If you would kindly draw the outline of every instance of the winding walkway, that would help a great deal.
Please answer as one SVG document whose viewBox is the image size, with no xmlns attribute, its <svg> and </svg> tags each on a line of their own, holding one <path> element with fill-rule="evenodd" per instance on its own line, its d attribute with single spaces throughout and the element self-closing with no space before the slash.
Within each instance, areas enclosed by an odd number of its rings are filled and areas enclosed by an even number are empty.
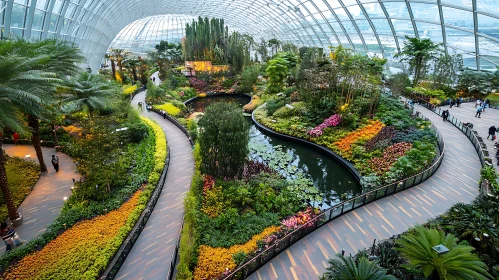
<svg viewBox="0 0 499 280">
<path fill-rule="evenodd" d="M 194 161 L 190 144 L 184 133 L 172 123 L 153 112 L 144 111 L 140 114 L 157 122 L 165 132 L 170 150 L 170 164 L 164 186 L 159 199 L 147 223 L 115 279 L 146 279 L 150 280 L 159 279 L 167 279 L 171 260 L 181 228 L 184 212 L 184 199 L 189 189 L 194 168 Z M 136 108 L 139 101 L 144 102 L 146 92 L 141 92 L 132 100 L 132 107 Z"/>
<path fill-rule="evenodd" d="M 444 138 L 446 146 L 446 153 L 439 169 L 433 176 L 421 184 L 412 188 L 371 203 L 350 212 L 330 222 L 308 235 L 280 254 L 260 269 L 248 277 L 248 279 L 292 279 L 296 280 L 315 279 L 325 271 L 328 259 L 332 258 L 343 249 L 349 254 L 354 254 L 359 250 L 370 246 L 374 239 L 382 240 L 404 232 L 409 228 L 442 214 L 457 202 L 471 202 L 478 194 L 478 182 L 480 178 L 480 161 L 473 146 L 466 136 L 451 124 L 443 121 L 439 116 L 420 106 L 416 106 L 417 110 L 421 112 L 435 124 Z"/>
<path fill-rule="evenodd" d="M 69 156 L 60 152 L 56 152 L 54 148 L 42 147 L 44 160 L 47 165 L 48 171 L 41 174 L 31 193 L 27 196 L 18 209 L 23 216 L 23 223 L 15 229 L 22 240 L 29 241 L 41 234 L 45 232 L 47 226 L 53 223 L 59 215 L 64 202 L 63 198 L 71 196 L 72 178 L 79 179 L 75 164 Z M 30 155 L 32 160 L 38 162 L 33 146 L 19 145 L 12 145 L 2 144 L 3 147 L 8 155 L 24 158 L 26 155 Z M 56 173 L 51 164 L 51 158 L 52 154 L 58 155 L 60 162 L 60 170 Z M 2 255 L 5 251 L 4 242 L 0 242 L 0 252 Z"/>
<path fill-rule="evenodd" d="M 499 109 L 486 108 L 484 112 L 481 114 L 481 118 L 476 118 L 474 117 L 476 113 L 475 102 L 470 103 L 464 103 L 457 107 L 449 108 L 449 106 L 443 106 L 439 108 L 444 109 L 448 109 L 450 114 L 453 115 L 463 122 L 468 122 L 473 124 L 473 130 L 477 130 L 478 135 L 482 137 L 484 142 L 487 146 L 487 149 L 489 153 L 489 157 L 492 159 L 495 170 L 499 173 L 499 166 L 495 156 L 496 151 L 494 149 L 494 141 L 486 139 L 488 135 L 488 130 L 490 126 L 494 125 L 499 128 Z M 499 133 L 496 133 L 496 136 L 499 136 Z"/>
</svg>

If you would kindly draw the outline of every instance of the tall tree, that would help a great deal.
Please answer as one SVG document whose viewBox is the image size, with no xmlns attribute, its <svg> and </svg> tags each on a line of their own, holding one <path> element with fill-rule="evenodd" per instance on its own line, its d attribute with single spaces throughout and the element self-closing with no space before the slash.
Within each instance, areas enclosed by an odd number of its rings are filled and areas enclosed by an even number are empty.
<svg viewBox="0 0 499 280">
<path fill-rule="evenodd" d="M 492 279 L 486 269 L 486 265 L 475 255 L 471 252 L 475 249 L 470 246 L 457 244 L 458 239 L 453 235 L 442 232 L 435 229 L 427 229 L 422 226 L 416 226 L 414 230 L 404 235 L 395 242 L 401 247 L 397 249 L 401 252 L 402 256 L 409 260 L 409 266 L 416 269 L 420 269 L 428 279 Z M 442 244 L 450 251 L 443 254 L 438 254 L 432 247 Z"/>
<path fill-rule="evenodd" d="M 248 152 L 249 127 L 242 114 L 241 108 L 232 104 L 224 103 L 217 103 L 207 107 L 204 117 L 199 122 L 199 126 L 203 129 L 199 139 L 202 161 L 201 168 L 203 173 L 215 176 L 217 178 L 232 178 L 241 174 Z"/>
<path fill-rule="evenodd" d="M 429 39 L 411 38 L 413 37 L 404 36 L 408 40 L 404 42 L 404 46 L 401 52 L 396 54 L 394 57 L 399 58 L 401 62 L 407 62 L 409 65 L 409 71 L 414 74 L 413 83 L 413 87 L 417 86 L 420 80 L 425 77 L 430 66 L 430 63 L 433 62 L 442 51 L 441 48 L 441 44 L 437 44 L 433 42 Z"/>
<path fill-rule="evenodd" d="M 32 139 L 32 143 L 35 149 L 42 173 L 47 170 L 40 143 L 40 131 L 39 120 L 47 116 L 49 109 L 49 105 L 55 100 L 54 95 L 57 87 L 62 80 L 56 79 L 76 74 L 82 69 L 77 64 L 82 62 L 84 58 L 79 49 L 73 44 L 66 42 L 52 40 L 30 41 L 20 38 L 11 41 L 7 41 L 0 46 L 0 54 L 11 55 L 17 54 L 26 58 L 34 58 L 36 62 L 31 67 L 31 72 L 42 71 L 54 76 L 52 78 L 38 81 L 43 86 L 44 90 L 40 93 L 40 87 L 35 84 L 27 87 L 34 93 L 44 97 L 40 104 L 44 110 L 30 111 L 26 108 L 22 110 L 28 116 L 28 123 L 31 128 Z"/>
<path fill-rule="evenodd" d="M 34 57 L 23 57 L 11 52 L 13 42 L 4 41 L 0 41 L 0 187 L 5 199 L 10 219 L 13 220 L 17 219 L 19 215 L 15 207 L 8 185 L 7 176 L 5 168 L 5 160 L 2 148 L 2 137 L 8 129 L 25 134 L 28 131 L 25 119 L 25 114 L 40 115 L 45 111 L 44 104 L 48 104 L 48 95 L 45 93 L 55 90 L 54 86 L 59 80 L 55 78 L 55 74 L 40 70 L 36 71 L 42 61 L 46 60 L 48 56 L 42 55 Z"/>
</svg>

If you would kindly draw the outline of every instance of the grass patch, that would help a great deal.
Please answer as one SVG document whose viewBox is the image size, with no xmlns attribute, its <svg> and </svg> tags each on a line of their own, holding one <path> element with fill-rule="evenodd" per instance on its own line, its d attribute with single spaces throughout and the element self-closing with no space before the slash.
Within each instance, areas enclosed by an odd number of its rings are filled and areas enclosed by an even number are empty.
<svg viewBox="0 0 499 280">
<path fill-rule="evenodd" d="M 8 181 L 9 188 L 11 192 L 16 208 L 22 203 L 25 198 L 30 192 L 31 188 L 35 185 L 40 175 L 40 168 L 38 164 L 30 160 L 22 159 L 18 157 L 8 157 L 7 155 L 5 165 Z M 0 220 L 3 221 L 7 219 L 8 215 L 6 203 L 2 192 L 0 192 Z"/>
</svg>

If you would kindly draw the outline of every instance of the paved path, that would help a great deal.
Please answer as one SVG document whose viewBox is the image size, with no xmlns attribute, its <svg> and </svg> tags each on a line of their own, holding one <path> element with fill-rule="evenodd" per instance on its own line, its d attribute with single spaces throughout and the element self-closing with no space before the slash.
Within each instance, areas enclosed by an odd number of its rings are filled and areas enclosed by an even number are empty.
<svg viewBox="0 0 499 280">
<path fill-rule="evenodd" d="M 63 197 L 70 197 L 71 191 L 70 189 L 73 185 L 72 178 L 79 179 L 79 175 L 76 170 L 76 167 L 71 158 L 65 154 L 58 152 L 53 148 L 42 147 L 44 159 L 49 171 L 42 173 L 31 193 L 26 198 L 19 207 L 19 211 L 24 217 L 23 224 L 15 229 L 21 239 L 28 241 L 45 232 L 47 226 L 51 224 L 59 215 L 64 202 Z M 31 155 L 31 159 L 38 162 L 33 146 L 17 145 L 10 145 L 2 144 L 8 155 L 13 156 L 17 156 L 23 158 L 27 155 Z M 56 173 L 51 164 L 51 158 L 52 154 L 58 155 L 60 162 L 60 170 Z M 4 242 L 0 242 L 0 251 L 2 255 L 5 251 L 5 247 Z"/>
<path fill-rule="evenodd" d="M 184 133 L 174 125 L 155 113 L 143 111 L 142 115 L 154 120 L 164 129 L 170 149 L 170 165 L 162 193 L 145 227 L 115 279 L 146 279 L 150 280 L 159 279 L 167 279 L 172 256 L 180 231 L 184 213 L 184 200 L 186 193 L 190 188 L 191 178 L 194 171 L 194 161 L 190 144 Z M 136 104 L 140 101 L 144 103 L 145 91 L 136 95 L 132 102 L 133 108 L 137 108 Z"/>
<path fill-rule="evenodd" d="M 466 103 L 462 104 L 458 107 L 449 108 L 449 106 L 439 107 L 443 109 L 448 109 L 450 114 L 453 115 L 463 122 L 469 122 L 473 124 L 473 130 L 477 130 L 478 135 L 482 137 L 489 153 L 489 156 L 492 160 L 495 168 L 498 173 L 499 171 L 499 166 L 495 157 L 494 141 L 486 139 L 488 135 L 488 128 L 493 125 L 499 128 L 499 109 L 486 108 L 484 112 L 481 114 L 481 118 L 475 118 L 476 111 L 475 104 L 473 101 L 472 103 Z M 499 133 L 496 133 L 496 136 L 499 137 Z"/>
<path fill-rule="evenodd" d="M 444 123 L 441 118 L 423 107 L 417 106 L 417 110 L 424 113 L 438 128 L 443 136 L 446 146 L 446 153 L 439 169 L 431 178 L 417 186 L 374 202 L 350 212 L 328 223 L 302 239 L 273 259 L 263 267 L 248 278 L 253 280 L 258 279 L 317 279 L 325 270 L 327 260 L 343 249 L 349 254 L 354 254 L 360 249 L 369 247 L 375 239 L 382 240 L 403 232 L 414 225 L 423 223 L 430 219 L 442 214 L 454 204 L 458 202 L 471 202 L 478 194 L 478 183 L 480 176 L 480 162 L 475 150 L 468 138 L 450 123 Z"/>
</svg>

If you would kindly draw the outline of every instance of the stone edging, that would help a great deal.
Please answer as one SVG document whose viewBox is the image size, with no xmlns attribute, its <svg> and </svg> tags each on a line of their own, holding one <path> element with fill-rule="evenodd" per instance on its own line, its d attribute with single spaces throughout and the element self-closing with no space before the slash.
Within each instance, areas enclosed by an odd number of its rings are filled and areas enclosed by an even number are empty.
<svg viewBox="0 0 499 280">
<path fill-rule="evenodd" d="M 269 134 L 291 141 L 305 144 L 311 146 L 324 152 L 333 157 L 351 172 L 360 184 L 361 178 L 360 174 L 353 164 L 348 161 L 333 151 L 323 146 L 314 143 L 304 139 L 300 138 L 279 133 L 269 128 L 258 122 L 255 118 L 254 114 L 256 110 L 260 109 L 261 106 L 254 110 L 251 117 L 253 122 L 259 129 L 264 131 Z"/>
</svg>

